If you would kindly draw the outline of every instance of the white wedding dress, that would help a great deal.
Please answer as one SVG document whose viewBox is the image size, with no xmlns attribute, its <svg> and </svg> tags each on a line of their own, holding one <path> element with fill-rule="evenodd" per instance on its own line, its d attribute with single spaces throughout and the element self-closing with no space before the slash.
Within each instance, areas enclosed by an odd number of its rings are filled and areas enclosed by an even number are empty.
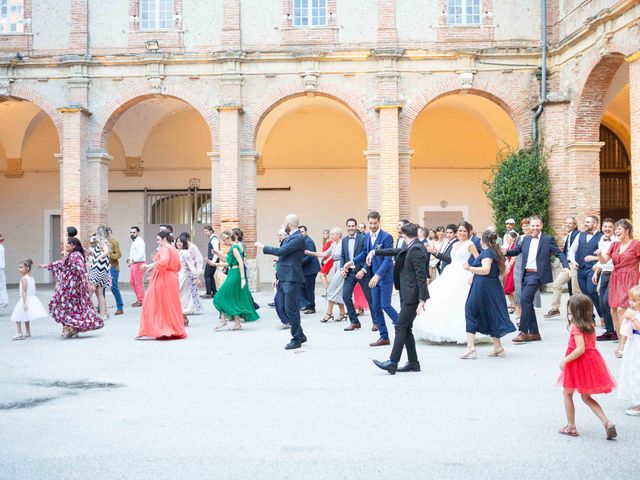
<svg viewBox="0 0 640 480">
<path fill-rule="evenodd" d="M 449 342 L 466 343 L 466 330 L 465 305 L 470 288 L 470 280 L 473 275 L 462 267 L 470 258 L 469 246 L 472 242 L 468 240 L 464 242 L 457 242 L 451 253 L 451 262 L 444 270 L 428 287 L 430 296 L 425 305 L 425 311 L 416 317 L 413 327 L 414 336 L 418 339 L 436 342 Z"/>
</svg>

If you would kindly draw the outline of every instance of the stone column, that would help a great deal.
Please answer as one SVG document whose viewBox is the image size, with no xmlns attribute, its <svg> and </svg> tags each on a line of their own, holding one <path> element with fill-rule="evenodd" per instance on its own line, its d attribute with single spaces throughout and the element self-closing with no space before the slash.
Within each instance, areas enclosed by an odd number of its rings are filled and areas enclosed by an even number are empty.
<svg viewBox="0 0 640 480">
<path fill-rule="evenodd" d="M 211 161 L 211 218 L 209 219 L 216 233 L 220 233 L 221 223 L 220 200 L 220 156 L 219 152 L 216 151 L 207 153 Z"/>
<path fill-rule="evenodd" d="M 255 258 L 255 251 L 254 244 L 257 239 L 257 174 L 256 168 L 259 155 L 256 151 L 241 151 L 240 178 L 240 204 L 239 208 L 240 216 L 240 225 L 243 231 L 247 250 L 246 249 L 247 257 L 252 259 Z"/>
<path fill-rule="evenodd" d="M 223 106 L 218 108 L 220 114 L 219 121 L 220 126 L 219 145 L 219 173 L 218 184 L 220 207 L 220 229 L 224 230 L 234 228 L 240 225 L 240 120 L 241 106 Z"/>
<path fill-rule="evenodd" d="M 637 226 L 640 225 L 640 50 L 634 54 L 627 57 L 629 64 L 630 102 L 630 123 L 631 153 L 630 151 L 632 197 L 631 202 L 631 208 L 633 224 Z"/>
<path fill-rule="evenodd" d="M 363 153 L 367 162 L 367 180 L 368 202 L 368 211 L 373 211 L 371 210 L 380 211 L 380 198 L 379 194 L 380 182 L 378 171 L 379 169 L 380 155 L 380 151 L 375 151 L 365 150 Z"/>
<path fill-rule="evenodd" d="M 407 219 L 421 223 L 422 219 L 416 218 L 413 217 L 413 212 L 411 212 L 411 178 L 410 165 L 414 150 L 404 150 L 399 152 L 399 194 L 400 202 L 399 213 L 400 219 Z"/>
<path fill-rule="evenodd" d="M 101 225 L 107 225 L 109 221 L 108 216 L 108 187 L 109 183 L 108 174 L 109 165 L 113 157 L 103 151 L 89 151 L 87 154 L 87 176 L 84 182 L 86 185 L 86 200 L 87 204 L 92 206 L 90 212 L 87 212 L 87 220 L 89 232 L 93 232 Z"/>
<path fill-rule="evenodd" d="M 567 145 L 566 150 L 568 164 L 573 166 L 573 171 L 569 174 L 570 184 L 573 189 L 575 197 L 574 211 L 579 223 L 588 215 L 594 214 L 600 216 L 600 150 L 605 142 L 574 142 Z"/>
<path fill-rule="evenodd" d="M 382 228 L 392 234 L 396 232 L 397 223 L 400 218 L 400 179 L 398 134 L 400 105 L 389 104 L 378 106 L 379 114 L 380 149 L 378 174 L 379 184 L 378 194 Z"/>
</svg>

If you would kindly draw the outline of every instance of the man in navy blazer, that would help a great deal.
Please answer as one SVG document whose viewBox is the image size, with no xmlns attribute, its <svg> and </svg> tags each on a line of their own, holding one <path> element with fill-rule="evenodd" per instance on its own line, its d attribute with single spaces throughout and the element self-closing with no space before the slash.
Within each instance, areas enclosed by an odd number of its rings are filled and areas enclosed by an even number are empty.
<svg viewBox="0 0 640 480">
<path fill-rule="evenodd" d="M 343 237 L 342 242 L 341 269 L 340 273 L 344 277 L 343 294 L 343 298 L 351 323 L 344 331 L 352 331 L 361 327 L 353 301 L 353 293 L 356 284 L 360 284 L 370 309 L 374 326 L 377 324 L 375 316 L 375 311 L 371 308 L 373 304 L 369 285 L 370 277 L 367 265 L 365 263 L 365 258 L 360 255 L 365 250 L 365 235 L 360 234 L 357 229 L 357 220 L 350 218 L 346 221 L 347 235 Z M 353 259 L 360 256 L 361 260 L 354 262 Z"/>
<path fill-rule="evenodd" d="M 371 278 L 368 285 L 370 287 L 373 305 L 371 307 L 372 317 L 378 326 L 379 338 L 374 342 L 370 343 L 370 346 L 390 345 L 389 335 L 384 316 L 385 311 L 395 326 L 398 319 L 398 313 L 391 304 L 393 289 L 393 262 L 390 256 L 374 256 L 370 268 Z M 392 236 L 380 228 L 380 214 L 376 211 L 371 211 L 368 215 L 369 232 L 364 236 L 364 249 L 347 265 L 351 266 L 366 259 L 369 252 L 373 250 L 393 248 L 394 241 Z"/>
<path fill-rule="evenodd" d="M 308 255 L 303 258 L 302 267 L 305 280 L 301 293 L 301 311 L 306 314 L 311 314 L 316 313 L 315 304 L 315 287 L 317 275 L 321 268 L 318 258 L 313 256 Z M 300 226 L 299 229 L 305 240 L 305 250 L 312 252 L 316 252 L 316 246 L 313 240 L 307 234 L 307 226 Z"/>
<path fill-rule="evenodd" d="M 563 266 L 565 272 L 568 272 L 569 265 L 565 256 L 557 245 L 553 237 L 541 233 L 542 229 L 542 221 L 539 216 L 535 215 L 530 218 L 531 235 L 524 237 L 523 241 L 512 249 L 505 252 L 505 256 L 512 256 L 523 255 L 522 263 L 525 271 L 522 283 L 521 304 L 522 310 L 520 322 L 520 332 L 517 337 L 512 340 L 516 343 L 521 343 L 541 340 L 533 303 L 535 295 L 542 284 L 552 283 L 553 279 L 550 254 L 559 259 Z"/>
<path fill-rule="evenodd" d="M 285 231 L 288 235 L 282 242 L 280 248 L 266 246 L 259 242 L 254 243 L 256 247 L 263 250 L 265 254 L 273 255 L 278 257 L 278 283 L 277 287 L 283 299 L 285 313 L 291 329 L 292 340 L 286 345 L 285 349 L 296 349 L 301 347 L 307 340 L 300 323 L 299 299 L 300 291 L 305 281 L 302 266 L 302 262 L 305 256 L 305 241 L 299 230 L 299 221 L 297 215 L 289 214 L 285 219 Z"/>
</svg>

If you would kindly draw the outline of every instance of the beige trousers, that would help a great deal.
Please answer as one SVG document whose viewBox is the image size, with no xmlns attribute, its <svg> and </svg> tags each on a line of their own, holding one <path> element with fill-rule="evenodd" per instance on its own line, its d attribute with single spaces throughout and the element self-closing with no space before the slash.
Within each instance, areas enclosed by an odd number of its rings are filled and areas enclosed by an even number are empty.
<svg viewBox="0 0 640 480">
<path fill-rule="evenodd" d="M 578 281 L 576 269 L 570 269 L 570 274 L 562 271 L 560 273 L 552 284 L 553 295 L 550 310 L 559 310 L 560 308 L 561 298 L 564 287 L 566 285 L 571 281 L 572 285 L 572 290 L 574 294 L 581 293 Z"/>
</svg>

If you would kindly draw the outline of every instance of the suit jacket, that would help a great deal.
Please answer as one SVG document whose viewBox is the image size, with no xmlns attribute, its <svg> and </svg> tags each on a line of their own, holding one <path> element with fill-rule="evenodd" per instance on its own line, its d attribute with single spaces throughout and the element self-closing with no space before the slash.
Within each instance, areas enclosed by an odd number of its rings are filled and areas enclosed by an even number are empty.
<svg viewBox="0 0 640 480">
<path fill-rule="evenodd" d="M 371 246 L 371 232 L 365 233 L 364 244 L 364 249 L 358 255 L 354 257 L 354 263 L 359 263 L 365 260 L 371 250 L 386 249 L 393 247 L 393 237 L 388 233 L 380 229 L 376 238 L 375 244 Z M 380 278 L 380 283 L 384 284 L 393 282 L 393 262 L 391 258 L 386 256 L 374 256 L 372 260 L 372 264 L 369 270 L 372 276 L 377 274 Z M 367 268 L 365 263 L 363 268 Z"/>
<path fill-rule="evenodd" d="M 545 284 L 553 282 L 552 267 L 550 257 L 552 255 L 559 259 L 564 268 L 569 268 L 568 263 L 564 254 L 557 245 L 553 237 L 541 233 L 540 236 L 536 258 L 537 274 L 541 283 Z M 512 249 L 507 251 L 505 255 L 510 257 L 522 254 L 522 258 L 523 269 L 526 269 L 527 260 L 532 237 L 527 235 L 522 242 L 518 244 Z M 523 283 L 525 276 L 523 275 Z"/>
<path fill-rule="evenodd" d="M 448 266 L 452 262 L 451 255 L 451 251 L 453 247 L 458 240 L 454 238 L 454 240 L 450 242 L 446 249 L 442 252 L 439 252 L 434 255 L 439 261 L 436 267 L 439 273 L 442 273 L 446 266 Z"/>
<path fill-rule="evenodd" d="M 278 281 L 300 283 L 304 283 L 305 280 L 302 268 L 302 262 L 305 255 L 305 241 L 300 231 L 296 231 L 284 239 L 279 248 L 269 246 L 265 246 L 263 250 L 265 254 L 278 256 L 277 271 Z"/>
<path fill-rule="evenodd" d="M 317 257 L 305 255 L 305 256 L 302 262 L 302 267 L 304 276 L 308 276 L 317 274 L 321 269 L 319 261 Z M 316 247 L 314 242 L 308 235 L 304 237 L 305 245 L 305 249 L 309 251 L 316 252 Z"/>
<path fill-rule="evenodd" d="M 394 268 L 394 285 L 400 292 L 400 298 L 403 305 L 417 304 L 420 301 L 426 301 L 429 297 L 427 282 L 427 266 L 428 252 L 422 243 L 416 239 L 406 248 L 377 249 L 375 256 L 396 256 Z"/>
<path fill-rule="evenodd" d="M 358 257 L 365 247 L 365 235 L 358 233 L 355 236 L 354 256 L 354 260 Z M 349 255 L 348 244 L 349 236 L 345 236 L 342 240 L 341 267 L 342 267 L 350 260 Z M 360 270 L 364 268 L 366 269 L 365 256 L 358 261 L 354 261 L 355 267 L 354 272 L 358 272 Z"/>
</svg>

